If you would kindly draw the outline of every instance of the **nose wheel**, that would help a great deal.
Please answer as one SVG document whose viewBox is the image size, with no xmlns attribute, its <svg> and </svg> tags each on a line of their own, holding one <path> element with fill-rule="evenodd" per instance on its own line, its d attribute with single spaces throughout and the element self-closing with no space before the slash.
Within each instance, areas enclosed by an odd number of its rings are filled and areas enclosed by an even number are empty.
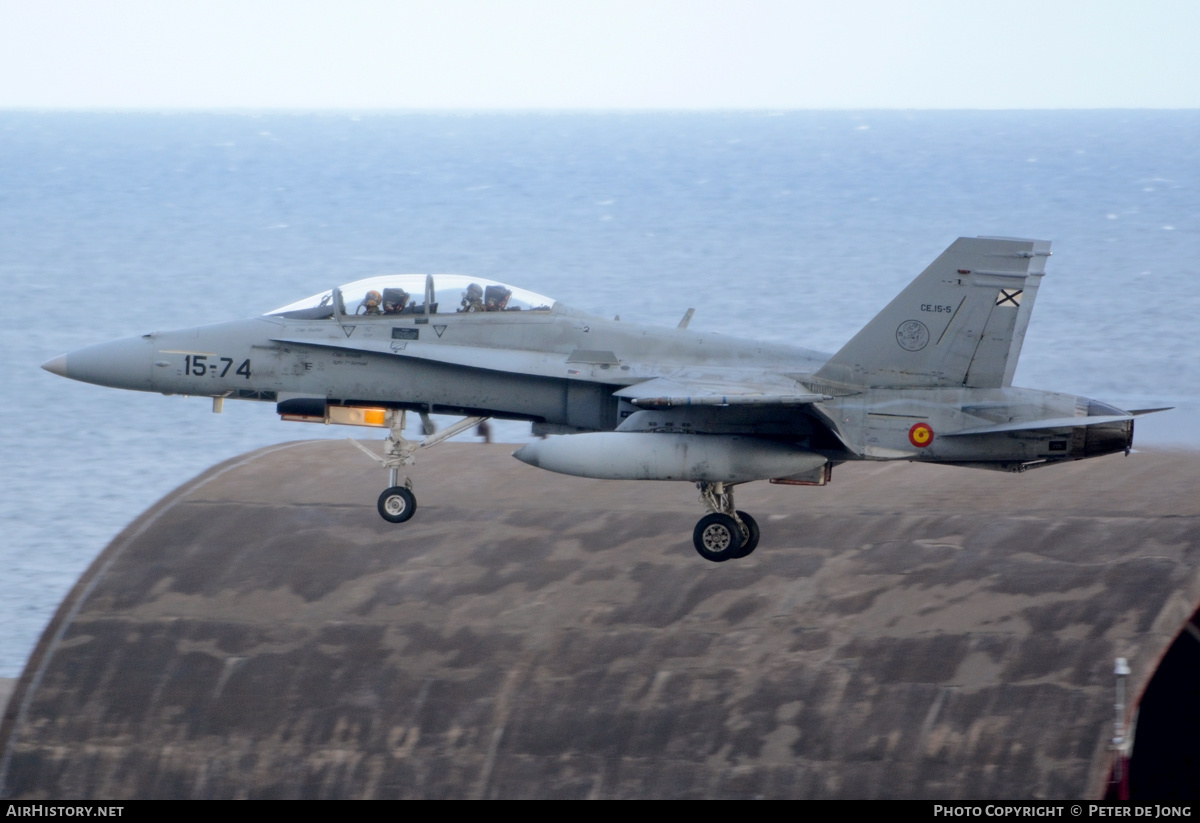
<svg viewBox="0 0 1200 823">
<path fill-rule="evenodd" d="M 403 523 L 412 517 L 416 509 L 416 501 L 412 491 L 404 486 L 393 486 L 381 493 L 377 504 L 380 515 L 386 520 L 393 523 Z"/>
<path fill-rule="evenodd" d="M 700 519 L 693 531 L 693 542 L 698 555 L 711 562 L 719 562 L 746 557 L 754 551 L 758 544 L 760 535 L 758 524 L 748 513 L 734 509 L 732 485 L 703 482 L 698 484 L 701 491 L 701 500 L 710 513 Z"/>
</svg>

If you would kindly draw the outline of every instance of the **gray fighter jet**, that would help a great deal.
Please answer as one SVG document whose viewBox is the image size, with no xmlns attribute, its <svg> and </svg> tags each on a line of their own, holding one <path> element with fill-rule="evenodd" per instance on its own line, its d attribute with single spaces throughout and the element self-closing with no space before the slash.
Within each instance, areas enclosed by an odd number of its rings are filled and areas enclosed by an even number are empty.
<svg viewBox="0 0 1200 823">
<path fill-rule="evenodd" d="M 399 476 L 417 452 L 491 417 L 531 421 L 535 435 L 555 435 L 523 446 L 513 456 L 542 469 L 590 478 L 688 481 L 698 485 L 707 514 L 694 527 L 694 548 L 709 561 L 748 556 L 760 539 L 755 519 L 734 506 L 734 486 L 757 480 L 818 487 L 830 481 L 833 467 L 848 460 L 907 460 L 1016 472 L 1066 461 L 1131 450 L 1134 416 L 1154 410 L 1127 411 L 1087 398 L 1010 386 L 1050 246 L 1047 241 L 964 237 L 954 243 L 835 355 L 687 330 L 690 308 L 677 328 L 654 328 L 592 316 L 515 286 L 456 275 L 397 275 L 358 280 L 251 319 L 176 331 L 161 331 L 84 348 L 52 359 L 43 368 L 68 378 L 125 389 L 211 397 L 218 412 L 225 397 L 272 402 L 283 419 L 388 428 L 383 457 L 364 449 L 390 472 L 390 484 L 378 500 L 378 511 L 389 522 L 405 522 L 417 508 L 410 481 Z M 416 444 L 404 438 L 406 411 L 462 415 L 462 420 Z"/>
</svg>

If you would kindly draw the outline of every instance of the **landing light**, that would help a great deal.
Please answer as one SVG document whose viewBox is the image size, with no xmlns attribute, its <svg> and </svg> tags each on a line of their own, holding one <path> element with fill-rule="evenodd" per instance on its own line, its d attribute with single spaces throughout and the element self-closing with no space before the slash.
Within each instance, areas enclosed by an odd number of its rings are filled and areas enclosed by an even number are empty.
<svg viewBox="0 0 1200 823">
<path fill-rule="evenodd" d="M 326 407 L 324 416 L 301 414 L 281 414 L 281 419 L 293 422 L 305 422 L 380 428 L 387 427 L 385 408 L 367 407 L 352 407 L 331 405 Z"/>
</svg>

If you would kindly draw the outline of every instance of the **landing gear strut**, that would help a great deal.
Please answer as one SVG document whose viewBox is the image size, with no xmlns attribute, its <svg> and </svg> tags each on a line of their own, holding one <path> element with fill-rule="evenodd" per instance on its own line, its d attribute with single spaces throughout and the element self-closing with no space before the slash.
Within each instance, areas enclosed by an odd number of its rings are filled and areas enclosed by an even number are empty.
<svg viewBox="0 0 1200 823">
<path fill-rule="evenodd" d="M 389 433 L 384 442 L 384 457 L 381 461 L 382 466 L 389 470 L 389 486 L 379 497 L 377 507 L 380 515 L 389 522 L 402 523 L 411 518 L 416 511 L 416 499 L 411 490 L 412 484 L 411 478 L 405 476 L 403 484 L 399 484 L 399 469 L 415 464 L 415 453 L 417 445 L 403 436 L 406 420 L 406 412 L 402 410 L 392 410 L 387 412 L 385 419 L 389 428 Z"/>
<path fill-rule="evenodd" d="M 747 513 L 736 510 L 733 497 L 733 484 L 705 481 L 697 484 L 702 502 L 709 513 L 698 521 L 693 533 L 694 547 L 701 557 L 712 562 L 722 562 L 748 556 L 758 545 L 760 533 L 756 521 Z"/>
<path fill-rule="evenodd" d="M 418 444 L 405 438 L 406 414 L 405 410 L 388 410 L 385 416 L 385 422 L 390 432 L 384 442 L 384 457 L 380 457 L 356 441 L 349 441 L 389 471 L 389 487 L 382 492 L 376 505 L 381 518 L 393 523 L 403 523 L 410 519 L 415 512 L 417 505 L 410 478 L 405 476 L 401 483 L 400 470 L 416 463 L 415 454 L 418 448 L 428 448 L 484 421 L 487 417 L 470 417 L 462 419 L 438 432 L 427 414 L 421 413 L 425 438 Z"/>
</svg>

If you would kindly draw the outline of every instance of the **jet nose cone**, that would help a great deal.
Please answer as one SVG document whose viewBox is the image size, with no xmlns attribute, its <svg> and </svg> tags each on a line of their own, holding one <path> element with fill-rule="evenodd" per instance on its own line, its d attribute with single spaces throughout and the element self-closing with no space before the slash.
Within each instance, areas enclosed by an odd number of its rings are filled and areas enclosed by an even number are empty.
<svg viewBox="0 0 1200 823">
<path fill-rule="evenodd" d="M 55 374 L 79 381 L 117 388 L 140 390 L 151 390 L 152 342 L 143 338 L 124 338 L 71 351 L 44 364 L 43 368 Z"/>
<path fill-rule="evenodd" d="M 67 356 L 64 354 L 56 357 L 41 365 L 43 369 L 51 373 L 59 376 L 66 377 L 67 373 L 66 368 Z"/>
</svg>

